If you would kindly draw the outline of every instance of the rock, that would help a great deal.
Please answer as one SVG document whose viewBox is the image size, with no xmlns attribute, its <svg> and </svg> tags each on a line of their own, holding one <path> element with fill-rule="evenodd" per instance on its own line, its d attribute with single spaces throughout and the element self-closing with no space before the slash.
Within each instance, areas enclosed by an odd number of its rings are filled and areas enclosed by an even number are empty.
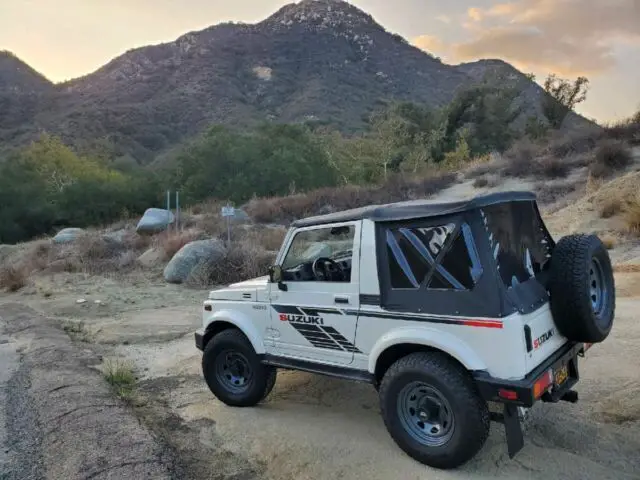
<svg viewBox="0 0 640 480">
<path fill-rule="evenodd" d="M 85 230 L 80 228 L 65 228 L 60 231 L 53 237 L 52 242 L 59 244 L 71 243 L 75 241 L 80 235 L 84 234 Z"/>
<path fill-rule="evenodd" d="M 144 267 L 149 268 L 160 265 L 164 261 L 165 255 L 163 250 L 159 248 L 152 247 L 147 250 L 141 255 L 137 258 L 136 262 Z"/>
<path fill-rule="evenodd" d="M 172 212 L 165 209 L 150 208 L 145 211 L 143 216 L 138 223 L 136 229 L 136 233 L 148 234 L 152 234 L 161 232 L 167 229 L 169 225 L 175 221 L 175 218 Z"/>
<path fill-rule="evenodd" d="M 6 258 L 7 260 L 16 249 L 16 247 L 12 245 L 6 245 L 0 244 L 0 263 L 2 263 Z"/>
<path fill-rule="evenodd" d="M 179 284 L 185 282 L 194 268 L 205 261 L 214 261 L 223 256 L 226 250 L 224 245 L 219 239 L 210 239 L 191 242 L 182 247 L 174 256 L 167 265 L 164 270 L 164 277 L 166 282 Z"/>
<path fill-rule="evenodd" d="M 234 211 L 234 216 L 230 217 L 231 222 L 237 224 L 245 224 L 252 223 L 251 219 L 247 213 L 243 210 L 237 207 Z"/>
</svg>

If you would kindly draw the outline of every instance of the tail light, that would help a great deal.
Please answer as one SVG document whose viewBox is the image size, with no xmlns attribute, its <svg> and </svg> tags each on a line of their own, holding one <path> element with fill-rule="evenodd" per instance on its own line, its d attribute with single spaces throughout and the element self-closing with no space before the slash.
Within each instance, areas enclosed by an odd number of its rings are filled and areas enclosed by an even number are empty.
<svg viewBox="0 0 640 480">
<path fill-rule="evenodd" d="M 538 378 L 534 384 L 533 389 L 534 398 L 537 399 L 541 397 L 553 383 L 553 373 L 552 369 L 548 369 L 543 375 Z"/>
<path fill-rule="evenodd" d="M 209 312 L 212 311 L 212 305 L 210 304 L 205 304 L 204 306 L 204 310 Z"/>
</svg>

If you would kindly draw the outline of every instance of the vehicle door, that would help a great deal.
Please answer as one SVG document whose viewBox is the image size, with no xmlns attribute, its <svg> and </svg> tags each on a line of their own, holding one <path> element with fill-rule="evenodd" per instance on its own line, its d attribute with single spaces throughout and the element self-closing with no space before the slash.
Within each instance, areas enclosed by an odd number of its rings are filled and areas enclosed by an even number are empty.
<svg viewBox="0 0 640 480">
<path fill-rule="evenodd" d="M 337 364 L 350 364 L 357 349 L 354 344 L 359 305 L 359 270 L 361 222 L 346 222 L 335 224 L 301 228 L 292 233 L 279 261 L 283 274 L 282 289 L 272 283 L 270 296 L 273 340 L 276 354 L 284 357 L 320 361 Z"/>
</svg>

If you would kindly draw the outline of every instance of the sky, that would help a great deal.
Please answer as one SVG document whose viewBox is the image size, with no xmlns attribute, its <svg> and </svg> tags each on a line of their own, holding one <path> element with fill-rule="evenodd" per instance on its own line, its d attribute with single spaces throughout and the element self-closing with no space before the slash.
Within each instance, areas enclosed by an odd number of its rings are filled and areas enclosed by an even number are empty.
<svg viewBox="0 0 640 480">
<path fill-rule="evenodd" d="M 627 117 L 640 107 L 640 0 L 355 0 L 350 2 L 369 13 L 389 31 L 400 34 L 412 43 L 453 64 L 485 58 L 501 58 L 527 73 L 534 73 L 540 83 L 551 72 L 572 80 L 582 74 L 591 80 L 588 99 L 576 109 L 585 116 L 605 122 Z M 52 81 L 59 82 L 90 73 L 117 56 L 132 48 L 174 40 L 186 32 L 199 30 L 224 21 L 258 22 L 291 1 L 267 0 L 0 0 L 0 50 L 9 50 Z"/>
</svg>

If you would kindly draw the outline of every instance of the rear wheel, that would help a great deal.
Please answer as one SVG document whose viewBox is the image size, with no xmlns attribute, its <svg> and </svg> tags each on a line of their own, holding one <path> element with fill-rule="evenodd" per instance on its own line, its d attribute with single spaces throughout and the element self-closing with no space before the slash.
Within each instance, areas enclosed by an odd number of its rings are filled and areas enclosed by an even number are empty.
<svg viewBox="0 0 640 480">
<path fill-rule="evenodd" d="M 481 449 L 487 438 L 490 426 L 489 415 L 486 403 L 479 395 L 473 381 L 465 370 L 446 355 L 437 352 L 429 353 L 418 352 L 404 357 L 394 363 L 384 375 L 379 392 L 382 415 L 389 433 L 400 448 L 417 461 L 430 466 L 443 469 L 456 468 L 469 460 Z"/>
<path fill-rule="evenodd" d="M 268 395 L 275 384 L 276 368 L 262 364 L 251 344 L 243 333 L 235 329 L 229 329 L 222 332 L 213 337 L 206 345 L 202 359 L 203 376 L 213 394 L 226 405 L 245 407 L 254 406 Z"/>
<path fill-rule="evenodd" d="M 570 235 L 560 239 L 553 251 L 548 285 L 551 308 L 555 324 L 562 335 L 573 341 L 594 343 L 603 341 L 609 334 L 612 328 L 615 310 L 615 287 L 613 271 L 607 250 L 596 235 Z"/>
</svg>

